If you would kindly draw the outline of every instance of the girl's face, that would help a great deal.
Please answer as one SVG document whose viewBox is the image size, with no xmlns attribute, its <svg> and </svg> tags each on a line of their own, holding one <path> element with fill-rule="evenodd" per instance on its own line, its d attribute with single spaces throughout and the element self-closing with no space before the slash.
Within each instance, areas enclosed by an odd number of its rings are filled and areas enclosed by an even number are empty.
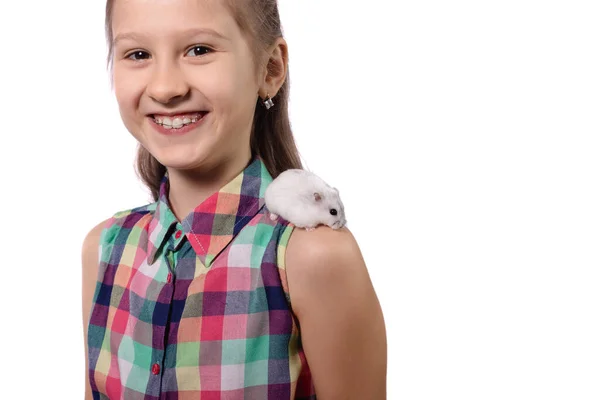
<svg viewBox="0 0 600 400">
<path fill-rule="evenodd" d="M 229 12 L 218 0 L 116 0 L 113 10 L 114 64 L 114 86 L 121 116 L 127 129 L 157 160 L 167 167 L 179 169 L 190 169 L 225 159 L 250 156 L 250 136 L 256 101 L 259 95 L 259 81 L 255 73 L 249 46 Z M 190 129 L 165 133 L 156 122 L 157 118 L 168 124 L 164 117 L 170 116 L 171 124 L 176 126 L 187 123 L 204 110 L 209 112 Z"/>
</svg>

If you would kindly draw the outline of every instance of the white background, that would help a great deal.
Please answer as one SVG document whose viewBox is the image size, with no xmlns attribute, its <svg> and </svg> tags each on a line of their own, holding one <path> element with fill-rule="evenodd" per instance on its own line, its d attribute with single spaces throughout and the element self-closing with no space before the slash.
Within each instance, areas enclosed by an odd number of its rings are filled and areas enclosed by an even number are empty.
<svg viewBox="0 0 600 400">
<path fill-rule="evenodd" d="M 346 207 L 349 226 L 360 245 L 385 314 L 388 336 L 388 399 L 600 399 L 600 253 L 600 143 L 599 132 L 600 82 L 600 7 L 597 1 L 388 1 L 281 0 L 283 31 L 290 47 L 291 119 L 303 159 L 309 168 L 339 188 Z M 2 259 L 2 356 L 0 366 L 3 398 L 36 399 L 82 399 L 84 362 L 81 310 L 81 244 L 88 229 L 117 211 L 148 203 L 149 197 L 134 175 L 135 141 L 121 123 L 105 67 L 104 1 L 38 1 L 0 2 L 0 62 Z"/>
</svg>

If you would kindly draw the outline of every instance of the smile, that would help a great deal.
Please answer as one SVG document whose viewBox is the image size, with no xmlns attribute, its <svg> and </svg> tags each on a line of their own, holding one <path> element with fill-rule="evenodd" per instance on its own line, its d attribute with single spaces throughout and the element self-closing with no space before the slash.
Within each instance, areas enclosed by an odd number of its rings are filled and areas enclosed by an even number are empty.
<svg viewBox="0 0 600 400">
<path fill-rule="evenodd" d="M 147 118 L 151 121 L 151 125 L 160 133 L 166 135 L 182 135 L 200 126 L 205 119 L 208 112 L 201 112 L 178 116 L 171 116 L 151 115 Z"/>
<path fill-rule="evenodd" d="M 162 125 L 166 128 L 177 128 L 194 123 L 201 119 L 205 112 L 198 112 L 200 113 L 186 114 L 187 115 L 169 116 L 153 115 L 154 120 L 157 124 Z"/>
</svg>

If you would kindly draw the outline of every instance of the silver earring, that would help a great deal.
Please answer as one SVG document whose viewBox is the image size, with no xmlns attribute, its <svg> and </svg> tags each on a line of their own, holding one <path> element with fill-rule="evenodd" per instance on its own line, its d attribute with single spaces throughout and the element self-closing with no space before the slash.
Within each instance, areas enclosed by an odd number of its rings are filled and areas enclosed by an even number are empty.
<svg viewBox="0 0 600 400">
<path fill-rule="evenodd" d="M 263 102 L 267 110 L 271 108 L 274 104 L 269 94 L 267 94 L 267 100 Z"/>
</svg>

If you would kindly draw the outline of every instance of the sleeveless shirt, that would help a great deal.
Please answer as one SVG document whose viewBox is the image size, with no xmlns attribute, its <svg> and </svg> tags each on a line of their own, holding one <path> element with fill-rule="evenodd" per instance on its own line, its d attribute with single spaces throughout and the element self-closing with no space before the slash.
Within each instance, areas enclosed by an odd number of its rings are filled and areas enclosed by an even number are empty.
<svg viewBox="0 0 600 400">
<path fill-rule="evenodd" d="M 302 347 L 298 320 L 292 312 L 285 270 L 285 250 L 294 225 L 281 217 L 272 222 L 264 203 L 265 188 L 273 180 L 260 156 L 255 156 L 241 173 L 200 204 L 181 221 L 176 218 L 168 202 L 169 187 L 168 172 L 161 180 L 158 201 L 140 207 L 118 212 L 109 219 L 101 233 L 97 281 L 88 326 L 88 376 L 94 399 L 128 400 L 247 399 L 316 399 L 312 378 Z"/>
</svg>

